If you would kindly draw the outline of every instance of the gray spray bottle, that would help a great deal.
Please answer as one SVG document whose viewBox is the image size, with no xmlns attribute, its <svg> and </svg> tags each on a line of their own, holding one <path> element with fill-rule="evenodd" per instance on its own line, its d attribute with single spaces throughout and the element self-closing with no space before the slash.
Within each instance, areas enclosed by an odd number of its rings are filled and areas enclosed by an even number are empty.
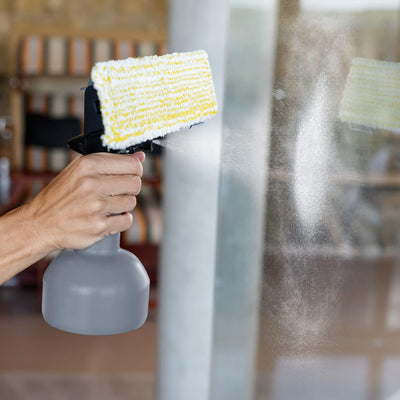
<svg viewBox="0 0 400 400">
<path fill-rule="evenodd" d="M 42 313 L 46 322 L 53 327 L 69 332 L 90 335 L 109 335 L 127 332 L 138 328 L 145 322 L 148 312 L 149 290 L 149 278 L 143 266 L 137 257 L 127 251 L 120 248 L 120 233 L 105 238 L 84 250 L 65 250 L 54 259 L 46 271 L 43 278 Z M 109 150 L 102 146 L 100 137 L 103 132 L 103 127 L 97 93 L 90 83 L 85 90 L 85 104 L 84 133 L 70 140 L 69 147 L 83 154 Z M 141 150 L 151 150 L 151 143 L 147 142 L 120 151 L 120 153 L 131 153 Z"/>
</svg>

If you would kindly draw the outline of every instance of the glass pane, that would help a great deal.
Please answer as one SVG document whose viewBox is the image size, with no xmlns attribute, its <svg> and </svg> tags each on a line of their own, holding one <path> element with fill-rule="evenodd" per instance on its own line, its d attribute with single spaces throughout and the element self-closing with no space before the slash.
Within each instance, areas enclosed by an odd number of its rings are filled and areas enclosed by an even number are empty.
<svg viewBox="0 0 400 400">
<path fill-rule="evenodd" d="M 273 100 L 273 114 L 268 188 L 263 288 L 260 312 L 258 399 L 397 399 L 400 394 L 400 260 L 399 256 L 400 200 L 400 150 L 399 131 L 396 127 L 400 110 L 398 81 L 400 77 L 400 26 L 399 1 L 329 1 L 303 0 L 299 1 L 281 1 L 280 6 Z"/>
</svg>

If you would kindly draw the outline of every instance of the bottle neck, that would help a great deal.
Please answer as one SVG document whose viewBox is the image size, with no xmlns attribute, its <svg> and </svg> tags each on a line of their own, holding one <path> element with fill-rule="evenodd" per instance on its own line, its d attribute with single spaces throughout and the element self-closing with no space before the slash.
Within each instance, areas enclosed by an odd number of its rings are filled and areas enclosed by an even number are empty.
<svg viewBox="0 0 400 400">
<path fill-rule="evenodd" d="M 120 233 L 110 235 L 102 239 L 91 246 L 87 248 L 82 250 L 78 250 L 79 252 L 99 254 L 102 253 L 107 253 L 115 251 L 119 249 L 120 247 Z"/>
</svg>

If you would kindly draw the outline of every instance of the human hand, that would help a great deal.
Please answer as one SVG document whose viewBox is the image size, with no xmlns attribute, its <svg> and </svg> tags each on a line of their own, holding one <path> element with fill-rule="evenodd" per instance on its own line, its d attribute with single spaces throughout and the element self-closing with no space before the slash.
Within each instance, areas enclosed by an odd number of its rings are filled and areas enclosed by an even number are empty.
<svg viewBox="0 0 400 400">
<path fill-rule="evenodd" d="M 88 247 L 106 236 L 129 229 L 132 223 L 132 216 L 129 212 L 136 207 L 136 195 L 140 193 L 143 170 L 142 165 L 146 155 L 142 152 L 138 152 L 133 155 L 121 155 L 109 153 L 96 153 L 79 157 L 72 162 L 44 189 L 25 207 L 25 218 L 31 223 L 36 235 L 35 240 L 41 240 L 48 252 L 58 249 L 80 249 Z"/>
</svg>

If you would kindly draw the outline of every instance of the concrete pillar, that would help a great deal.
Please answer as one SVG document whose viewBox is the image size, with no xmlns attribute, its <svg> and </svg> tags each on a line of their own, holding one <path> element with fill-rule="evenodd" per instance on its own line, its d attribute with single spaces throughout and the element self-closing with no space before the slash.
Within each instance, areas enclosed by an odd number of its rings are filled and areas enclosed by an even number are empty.
<svg viewBox="0 0 400 400">
<path fill-rule="evenodd" d="M 219 110 L 218 116 L 191 131 L 170 135 L 167 140 L 164 167 L 164 230 L 161 264 L 157 396 L 157 400 L 247 400 L 253 397 L 263 241 L 263 231 L 272 85 L 274 60 L 276 0 L 234 0 L 230 3 L 222 0 L 170 0 L 170 51 L 185 51 L 204 49 L 208 52 L 216 88 Z"/>
<path fill-rule="evenodd" d="M 164 174 L 164 234 L 162 239 L 160 293 L 157 396 L 157 400 L 204 400 L 209 398 L 210 389 L 215 266 L 217 241 L 218 203 L 223 108 L 224 62 L 228 5 L 225 0 L 171 0 L 170 4 L 169 39 L 169 52 L 205 49 L 208 53 L 217 95 L 218 115 L 203 125 L 168 136 L 163 170 Z"/>
</svg>

